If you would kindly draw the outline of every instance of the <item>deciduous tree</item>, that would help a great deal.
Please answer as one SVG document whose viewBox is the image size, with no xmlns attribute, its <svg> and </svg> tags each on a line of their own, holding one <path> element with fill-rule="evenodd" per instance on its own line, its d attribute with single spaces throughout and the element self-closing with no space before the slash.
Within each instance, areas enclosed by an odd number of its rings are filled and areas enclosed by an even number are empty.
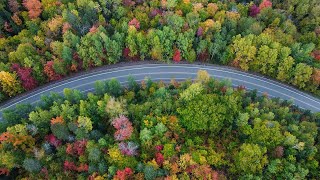
<svg viewBox="0 0 320 180">
<path fill-rule="evenodd" d="M 252 174 L 261 173 L 264 167 L 268 162 L 267 155 L 266 156 L 267 149 L 263 148 L 256 144 L 248 144 L 246 143 L 241 145 L 240 150 L 236 155 L 235 157 L 235 161 L 236 167 L 242 175 L 243 174 Z"/>
<path fill-rule="evenodd" d="M 191 29 L 189 29 L 189 30 L 182 33 L 179 33 L 177 39 L 177 47 L 178 47 L 180 51 L 181 49 L 182 57 L 185 59 L 190 62 L 192 62 L 196 59 L 196 55 L 195 51 L 192 47 L 194 39 L 195 32 Z"/>
<path fill-rule="evenodd" d="M 101 37 L 100 34 L 103 30 L 101 26 L 101 29 L 102 31 L 99 30 L 98 32 L 94 33 L 89 33 L 82 37 L 79 45 L 77 45 L 77 52 L 82 60 L 83 60 L 83 66 L 86 70 L 87 69 L 94 66 L 101 66 L 103 63 L 103 61 L 101 60 L 105 59 L 105 56 L 103 48 L 103 42 Z"/>
<path fill-rule="evenodd" d="M 292 84 L 293 84 L 299 87 L 300 88 L 305 88 L 307 83 L 309 82 L 313 71 L 311 67 L 303 63 L 299 63 L 295 68 L 293 74 Z"/>
<path fill-rule="evenodd" d="M 32 69 L 30 68 L 24 68 L 26 67 L 21 68 L 18 64 L 15 64 L 12 68 L 17 74 L 21 81 L 22 85 L 25 90 L 31 90 L 37 87 L 38 83 L 37 82 L 32 76 Z"/>
<path fill-rule="evenodd" d="M 276 69 L 278 52 L 277 49 L 272 49 L 265 45 L 264 45 L 259 48 L 258 53 L 256 60 L 259 64 L 259 70 L 262 74 L 266 74 L 272 76 L 274 75 Z"/>
<path fill-rule="evenodd" d="M 290 56 L 288 56 L 288 57 L 282 60 L 279 64 L 277 72 L 278 72 L 277 76 L 276 78 L 281 81 L 285 82 L 290 80 L 293 74 L 293 72 L 294 68 L 293 70 L 294 63 L 295 63 L 293 58 Z"/>
<path fill-rule="evenodd" d="M 16 74 L 3 71 L 1 71 L 0 74 L 0 78 L 1 88 L 4 93 L 5 93 L 10 97 L 15 95 L 21 92 L 22 90 L 20 82 L 17 79 L 17 78 Z"/>
<path fill-rule="evenodd" d="M 49 61 L 45 64 L 44 69 L 44 73 L 48 76 L 49 80 L 49 81 L 53 81 L 61 79 L 62 77 L 61 75 L 56 73 L 53 67 L 54 63 L 54 61 Z"/>
<path fill-rule="evenodd" d="M 38 0 L 23 0 L 23 3 L 22 3 L 24 6 L 28 11 L 29 16 L 31 19 L 35 19 L 35 18 L 39 17 L 40 13 L 41 15 L 42 9 L 42 5 L 40 1 Z"/>
<path fill-rule="evenodd" d="M 257 50 L 253 43 L 254 35 L 249 35 L 242 38 L 241 37 L 240 35 L 237 35 L 232 44 L 231 47 L 232 52 L 235 53 L 235 57 L 233 61 L 233 63 L 234 65 L 239 67 L 244 70 L 247 71 L 249 70 L 249 65 L 255 58 Z"/>
<path fill-rule="evenodd" d="M 265 8 L 272 7 L 272 2 L 269 0 L 262 0 L 262 1 L 259 6 L 259 7 L 261 10 Z"/>
</svg>

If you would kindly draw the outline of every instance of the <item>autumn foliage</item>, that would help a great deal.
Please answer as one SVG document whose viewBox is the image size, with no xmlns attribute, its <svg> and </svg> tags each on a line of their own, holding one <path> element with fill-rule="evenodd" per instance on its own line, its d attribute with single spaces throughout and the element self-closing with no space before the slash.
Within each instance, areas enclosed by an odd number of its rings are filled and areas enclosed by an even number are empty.
<svg viewBox="0 0 320 180">
<path fill-rule="evenodd" d="M 140 29 L 140 22 L 135 18 L 133 18 L 129 23 L 128 25 L 132 25 L 133 26 L 137 29 Z"/>
<path fill-rule="evenodd" d="M 249 15 L 252 17 L 256 17 L 260 12 L 260 8 L 254 4 L 254 5 L 251 6 L 250 9 Z"/>
<path fill-rule="evenodd" d="M 179 50 L 177 48 L 174 52 L 173 59 L 175 62 L 180 62 L 181 60 L 181 54 Z"/>
<path fill-rule="evenodd" d="M 18 4 L 17 0 L 8 0 L 8 3 L 10 11 L 14 13 L 18 12 L 20 7 L 19 2 Z"/>
<path fill-rule="evenodd" d="M 311 55 L 318 61 L 320 62 L 320 50 L 317 50 L 313 51 Z"/>
<path fill-rule="evenodd" d="M 20 67 L 20 65 L 18 64 L 13 64 L 13 67 L 12 65 L 11 69 L 16 72 L 18 76 L 21 81 L 22 85 L 25 90 L 31 90 L 37 87 L 38 85 L 38 84 L 34 77 L 33 79 L 32 73 L 32 69 L 30 68 L 24 67 Z"/>
<path fill-rule="evenodd" d="M 312 76 L 313 81 L 316 85 L 320 85 L 320 69 L 314 69 Z"/>
<path fill-rule="evenodd" d="M 121 141 L 129 139 L 133 131 L 132 123 L 126 117 L 121 115 L 120 117 L 113 120 L 112 123 L 112 124 L 117 130 L 114 135 L 115 139 L 119 141 Z"/>
<path fill-rule="evenodd" d="M 50 81 L 58 80 L 73 73 L 126 60 L 130 61 L 151 60 L 166 62 L 178 62 L 182 61 L 193 62 L 197 61 L 225 65 L 230 65 L 248 71 L 253 71 L 295 86 L 320 96 L 320 87 L 314 84 L 314 76 L 310 75 L 310 68 L 306 76 L 295 70 L 301 62 L 314 69 L 320 67 L 319 38 L 320 32 L 319 9 L 320 5 L 317 0 L 295 1 L 275 1 L 269 0 L 243 1 L 202 1 L 180 0 L 153 0 L 149 2 L 141 0 L 16 0 L 5 0 L 0 8 L 4 15 L 0 17 L 0 66 L 0 71 L 6 71 L 10 73 L 16 73 L 18 83 L 27 91 Z M 256 36 L 255 41 L 241 43 L 238 47 L 234 47 L 239 35 L 244 39 Z M 5 100 L 12 96 L 0 88 L 0 101 Z M 14 70 L 10 68 L 17 62 L 21 68 Z M 295 76 L 303 76 L 303 81 L 298 80 Z M 304 84 L 313 84 L 312 88 Z M 236 48 L 238 52 L 233 52 Z"/>
<path fill-rule="evenodd" d="M 260 10 L 264 9 L 265 8 L 272 7 L 272 2 L 269 0 L 263 0 L 260 4 L 259 6 Z"/>
<path fill-rule="evenodd" d="M 258 95 L 255 91 L 234 87 L 228 83 L 209 76 L 208 72 L 200 70 L 194 81 L 179 82 L 182 86 L 149 80 L 120 92 L 117 97 L 113 97 L 110 92 L 114 90 L 116 81 L 100 82 L 100 85 L 108 85 L 108 90 L 102 90 L 100 95 L 92 93 L 85 95 L 75 90 L 64 90 L 64 96 L 52 95 L 42 99 L 37 106 L 30 110 L 30 106 L 20 106 L 15 109 L 3 112 L 4 120 L 11 123 L 0 129 L 0 179 L 4 175 L 13 177 L 17 175 L 31 179 L 35 177 L 39 179 L 77 179 L 80 175 L 82 179 L 96 180 L 105 179 L 121 180 L 144 179 L 148 180 L 159 179 L 167 180 L 186 179 L 216 180 L 223 179 L 245 179 L 253 175 L 261 179 L 268 179 L 275 177 L 283 180 L 298 174 L 301 179 L 317 179 L 319 157 L 314 152 L 319 152 L 317 116 L 310 111 L 302 109 L 285 101 Z M 304 168 L 304 173 L 299 172 L 299 168 Z M 281 165 L 279 169 L 269 167 Z M 117 111 L 112 113 L 110 107 Z M 285 167 L 281 162 L 288 163 Z M 15 119 L 24 119 L 19 122 Z"/>
<path fill-rule="evenodd" d="M 64 122 L 63 118 L 61 116 L 57 116 L 59 117 L 53 118 L 51 120 L 51 125 L 56 124 L 63 124 Z"/>
<path fill-rule="evenodd" d="M 59 147 L 62 143 L 62 141 L 60 140 L 52 134 L 50 134 L 46 136 L 45 139 L 45 140 L 55 147 Z"/>
<path fill-rule="evenodd" d="M 70 155 L 80 156 L 84 154 L 87 143 L 87 141 L 85 140 L 79 140 L 81 141 L 77 141 L 72 144 L 67 144 L 66 153 Z"/>
<path fill-rule="evenodd" d="M 115 176 L 114 179 L 115 180 L 125 180 L 129 178 L 129 177 L 133 175 L 133 173 L 132 169 L 128 168 L 124 168 L 126 169 L 120 170 L 117 171 Z"/>
<path fill-rule="evenodd" d="M 50 81 L 60 80 L 62 77 L 62 75 L 56 73 L 53 67 L 54 62 L 52 61 L 48 61 L 45 66 L 44 68 L 44 72 L 48 77 Z"/>
<path fill-rule="evenodd" d="M 28 10 L 28 14 L 31 19 L 35 19 L 35 18 L 39 17 L 40 13 L 41 15 L 42 9 L 42 5 L 40 1 L 38 0 L 23 0 L 23 3 L 22 3 L 27 10 Z"/>
<path fill-rule="evenodd" d="M 0 81 L 2 90 L 10 96 L 10 97 L 15 95 L 20 92 L 21 92 L 21 86 L 18 80 L 17 79 L 16 74 L 3 71 L 1 71 L 0 74 Z"/>
</svg>

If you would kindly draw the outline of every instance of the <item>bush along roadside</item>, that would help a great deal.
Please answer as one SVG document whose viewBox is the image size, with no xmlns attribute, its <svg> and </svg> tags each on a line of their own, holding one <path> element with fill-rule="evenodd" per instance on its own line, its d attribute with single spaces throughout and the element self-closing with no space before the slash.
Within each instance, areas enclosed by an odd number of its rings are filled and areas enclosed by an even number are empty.
<svg viewBox="0 0 320 180">
<path fill-rule="evenodd" d="M 173 79 L 170 83 L 153 82 L 148 78 L 139 85 L 131 78 L 127 87 L 122 87 L 116 79 L 105 82 L 97 82 L 95 93 L 84 94 L 76 90 L 65 89 L 63 96 L 56 94 L 44 97 L 36 107 L 28 105 L 20 105 L 3 113 L 4 122 L 0 124 L 0 178 L 35 179 L 145 179 L 149 180 L 156 179 L 319 179 L 319 136 L 318 132 L 320 116 L 298 108 L 287 101 L 282 101 L 277 98 L 270 99 L 266 96 L 258 96 L 256 91 L 247 91 L 244 87 L 232 88 L 229 81 L 218 81 L 210 77 L 202 70 L 195 81 L 188 80 L 180 83 Z"/>
</svg>

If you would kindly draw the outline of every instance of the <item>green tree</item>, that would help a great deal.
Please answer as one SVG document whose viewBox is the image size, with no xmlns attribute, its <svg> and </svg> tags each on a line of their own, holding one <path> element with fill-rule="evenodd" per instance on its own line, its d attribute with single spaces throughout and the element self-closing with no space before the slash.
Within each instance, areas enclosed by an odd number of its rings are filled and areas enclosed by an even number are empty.
<svg viewBox="0 0 320 180">
<path fill-rule="evenodd" d="M 96 94 L 100 96 L 104 95 L 107 91 L 108 86 L 106 85 L 108 84 L 102 81 L 96 81 L 94 85 L 95 91 Z"/>
<path fill-rule="evenodd" d="M 99 96 L 94 95 L 93 93 L 89 93 L 86 100 L 80 100 L 79 111 L 79 115 L 89 117 L 91 118 L 91 120 L 94 124 L 99 123 L 99 115 L 98 117 L 99 111 L 98 103 L 99 99 Z"/>
<path fill-rule="evenodd" d="M 71 5 L 67 8 L 69 9 L 64 9 L 63 14 L 62 12 L 63 17 L 71 26 L 78 33 L 83 36 L 84 35 L 89 32 L 90 28 L 98 21 L 99 4 L 98 3 L 91 0 L 79 0 L 77 1 L 76 1 L 75 5 Z M 76 10 L 75 8 L 76 5 Z"/>
<path fill-rule="evenodd" d="M 223 27 L 221 32 L 218 32 L 214 34 L 213 42 L 208 45 L 208 49 L 210 56 L 210 61 L 212 62 L 224 64 L 228 64 L 231 58 L 231 51 L 230 47 L 227 46 L 228 43 L 227 40 L 228 33 L 225 27 Z"/>
<path fill-rule="evenodd" d="M 117 97 L 119 97 L 123 92 L 122 86 L 121 86 L 120 82 L 116 79 L 112 78 L 114 79 L 112 79 L 109 81 L 107 81 L 107 86 L 108 88 L 107 93 L 112 96 Z"/>
<path fill-rule="evenodd" d="M 236 124 L 240 131 L 242 133 L 246 135 L 250 135 L 252 131 L 252 130 L 251 126 L 250 126 L 248 121 L 250 117 L 248 113 L 239 113 L 239 115 L 236 121 Z"/>
<path fill-rule="evenodd" d="M 187 14 L 186 17 L 186 21 L 188 24 L 190 28 L 194 28 L 198 27 L 199 24 L 201 20 L 198 13 L 194 12 L 191 12 Z"/>
<path fill-rule="evenodd" d="M 116 12 L 120 12 L 118 11 L 124 8 L 121 6 L 122 2 L 122 0 L 98 0 L 98 1 L 101 6 L 103 14 L 106 20 L 110 20 L 111 18 L 115 18 L 120 19 L 119 14 L 120 16 L 120 14 Z"/>
<path fill-rule="evenodd" d="M 180 51 L 181 49 L 182 55 L 182 57 L 188 61 L 191 62 L 195 61 L 196 57 L 196 54 L 194 49 L 193 48 L 193 44 L 195 32 L 191 29 L 189 29 L 189 30 L 182 33 L 179 33 L 177 39 L 177 46 Z"/>
<path fill-rule="evenodd" d="M 15 106 L 15 108 L 3 110 L 2 116 L 3 118 L 3 124 L 1 124 L 0 129 L 0 133 L 6 131 L 6 128 L 13 125 L 21 123 L 22 118 L 23 119 L 27 119 L 30 112 L 33 111 L 34 107 L 29 104 L 17 104 L 17 106 Z"/>
<path fill-rule="evenodd" d="M 281 81 L 286 82 L 290 81 L 294 69 L 293 68 L 294 63 L 295 65 L 294 59 L 290 56 L 288 56 L 288 57 L 284 59 L 279 63 L 278 70 L 278 74 L 276 78 Z"/>
<path fill-rule="evenodd" d="M 63 91 L 63 94 L 66 100 L 73 104 L 76 104 L 80 102 L 80 100 L 84 99 L 85 96 L 84 95 L 82 92 L 76 89 L 72 90 L 74 89 L 65 88 Z"/>
<path fill-rule="evenodd" d="M 47 110 L 43 110 L 39 109 L 40 110 L 32 111 L 29 115 L 29 121 L 31 122 L 39 128 L 41 133 L 48 133 L 49 129 L 47 128 L 50 127 L 50 120 L 54 117 L 52 112 L 51 112 Z"/>
<path fill-rule="evenodd" d="M 184 26 L 185 22 L 184 18 L 176 14 L 170 13 L 169 13 L 164 16 L 166 17 L 164 17 L 169 27 L 175 31 L 173 32 L 177 32 L 177 33 L 181 32 L 182 27 Z"/>
<path fill-rule="evenodd" d="M 159 60 L 163 61 L 163 49 L 161 43 L 160 37 L 158 36 L 157 31 L 152 29 L 148 34 L 148 43 L 150 46 L 150 54 L 152 59 Z"/>
<path fill-rule="evenodd" d="M 103 43 L 103 39 L 102 41 L 100 34 L 99 36 L 100 32 L 101 34 L 100 29 L 103 33 L 103 28 L 101 27 L 99 27 L 99 32 L 93 33 L 89 33 L 82 37 L 79 45 L 77 45 L 77 51 L 79 55 L 83 61 L 83 66 L 86 70 L 87 69 L 91 66 L 100 66 L 103 64 L 102 59 L 106 57 L 105 56 L 103 49 L 104 48 Z"/>
<path fill-rule="evenodd" d="M 276 121 L 271 121 L 265 120 L 255 119 L 253 124 L 254 124 L 251 135 L 250 136 L 251 142 L 254 143 L 258 144 L 269 149 L 272 148 L 274 148 L 279 145 L 283 143 L 284 138 L 281 132 L 281 128 L 280 124 Z"/>
<path fill-rule="evenodd" d="M 147 57 L 149 56 L 149 48 L 148 41 L 146 36 L 148 36 L 142 31 L 141 31 L 137 33 L 137 35 L 136 39 L 139 51 L 141 61 L 142 60 L 143 60 Z"/>
<path fill-rule="evenodd" d="M 195 132 L 204 132 L 208 131 L 217 134 L 221 129 L 224 125 L 226 123 L 227 119 L 225 115 L 228 113 L 228 109 L 225 104 L 221 103 L 216 95 L 200 95 L 189 101 L 187 101 L 185 105 L 177 110 L 180 116 L 181 123 L 188 131 Z"/>
<path fill-rule="evenodd" d="M 313 58 L 311 56 L 311 52 L 314 50 L 315 46 L 313 43 L 306 44 L 296 43 L 291 46 L 292 54 L 292 56 L 298 64 L 299 63 L 305 63 L 311 65 L 313 61 Z"/>
<path fill-rule="evenodd" d="M 113 37 L 114 39 L 109 38 L 105 33 L 101 32 L 100 35 L 104 43 L 104 47 L 106 51 L 108 63 L 111 64 L 117 63 L 120 59 L 121 55 L 122 55 L 123 43 L 122 38 L 123 40 L 124 35 L 117 32 L 113 35 Z"/>
<path fill-rule="evenodd" d="M 277 49 L 272 49 L 265 45 L 264 45 L 260 47 L 258 51 L 258 55 L 256 59 L 259 63 L 259 70 L 262 74 L 266 74 L 272 76 L 274 75 L 276 69 L 278 52 Z"/>
<path fill-rule="evenodd" d="M 204 92 L 204 88 L 202 84 L 200 83 L 195 83 L 191 85 L 186 89 L 186 90 L 181 93 L 180 94 L 180 99 L 184 100 L 185 101 L 189 101 L 195 98 L 199 95 Z"/>
<path fill-rule="evenodd" d="M 161 50 L 162 48 L 162 56 L 163 60 L 164 60 L 168 61 L 172 59 L 173 55 L 173 49 L 174 43 L 176 39 L 176 35 L 175 31 L 171 28 L 167 26 L 164 26 L 162 32 L 161 30 L 157 30 L 156 33 L 158 36 L 160 40 Z"/>
<path fill-rule="evenodd" d="M 246 143 L 241 145 L 240 150 L 235 156 L 235 162 L 236 168 L 239 172 L 241 174 L 258 174 L 262 173 L 262 171 L 265 165 L 267 165 L 268 161 L 266 153 L 268 149 L 264 148 L 263 148 L 256 144 L 248 144 Z"/>
<path fill-rule="evenodd" d="M 305 88 L 307 83 L 309 82 L 313 71 L 312 67 L 309 66 L 303 63 L 299 63 L 295 68 L 293 74 L 292 84 L 300 88 Z"/>
<path fill-rule="evenodd" d="M 139 52 L 138 44 L 136 39 L 137 33 L 137 31 L 135 27 L 133 26 L 129 26 L 128 30 L 128 34 L 126 38 L 126 48 L 127 46 L 130 50 L 129 56 L 132 57 L 137 56 Z"/>
<path fill-rule="evenodd" d="M 231 46 L 231 52 L 235 54 L 235 57 L 233 61 L 234 64 L 244 70 L 247 71 L 249 70 L 249 65 L 255 58 L 257 50 L 253 43 L 254 37 L 254 35 L 249 35 L 242 38 L 241 37 L 240 35 L 237 35 L 233 41 L 233 42 Z"/>
<path fill-rule="evenodd" d="M 37 52 L 35 48 L 29 43 L 21 43 L 23 44 L 19 44 L 16 50 L 17 51 L 10 52 L 9 55 L 9 61 L 13 63 L 18 63 L 25 66 L 29 67 L 33 67 L 33 66 L 36 62 L 40 60 L 40 57 Z"/>
<path fill-rule="evenodd" d="M 64 64 L 69 65 L 71 65 L 73 59 L 73 55 L 76 51 L 77 46 L 80 42 L 80 37 L 74 34 L 70 31 L 68 31 L 63 34 L 63 46 L 62 51 L 60 55 L 60 57 L 64 60 Z"/>
</svg>

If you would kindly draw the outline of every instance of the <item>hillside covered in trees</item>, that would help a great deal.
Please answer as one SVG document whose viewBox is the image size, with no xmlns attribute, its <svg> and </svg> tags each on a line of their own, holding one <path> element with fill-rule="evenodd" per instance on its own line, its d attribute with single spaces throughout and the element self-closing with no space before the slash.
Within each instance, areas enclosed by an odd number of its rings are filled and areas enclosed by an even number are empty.
<svg viewBox="0 0 320 180">
<path fill-rule="evenodd" d="M 184 0 L 41 0 L 0 0 L 0 101 L 32 89 L 42 84 L 60 79 L 72 73 L 103 65 L 112 64 L 122 61 L 136 61 L 151 59 L 165 62 L 194 61 L 200 61 L 233 66 L 246 71 L 254 71 L 293 85 L 299 88 L 319 95 L 320 73 L 320 2 L 316 0 L 256 0 L 252 1 Z"/>
<path fill-rule="evenodd" d="M 116 79 L 105 82 L 95 82 L 95 93 L 84 94 L 77 90 L 64 89 L 64 96 L 54 93 L 49 96 L 43 97 L 41 102 L 35 107 L 30 105 L 19 105 L 14 109 L 6 110 L 3 115 L 5 123 L 0 124 L 0 175 L 21 179 L 90 179 L 94 180 L 109 179 L 119 180 L 134 179 L 158 180 L 195 179 L 289 179 L 320 179 L 319 130 L 320 115 L 313 114 L 306 110 L 302 110 L 288 102 L 257 95 L 255 91 L 248 91 L 243 87 L 233 88 L 228 81 L 218 81 L 209 77 L 205 71 L 200 71 L 195 82 L 189 80 L 179 83 L 174 80 L 167 84 L 161 82 L 155 83 L 148 78 L 139 85 L 130 77 L 128 87 L 124 88 Z"/>
</svg>

